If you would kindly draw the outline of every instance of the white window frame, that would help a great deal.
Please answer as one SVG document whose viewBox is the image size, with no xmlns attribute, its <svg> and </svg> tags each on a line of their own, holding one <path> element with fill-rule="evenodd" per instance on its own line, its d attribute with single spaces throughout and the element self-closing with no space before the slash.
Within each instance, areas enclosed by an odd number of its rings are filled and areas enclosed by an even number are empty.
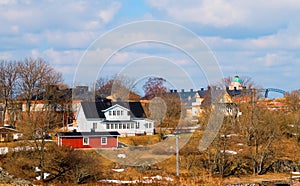
<svg viewBox="0 0 300 186">
<path fill-rule="evenodd" d="M 107 137 L 101 137 L 101 145 L 107 145 Z M 105 140 L 105 142 L 102 141 Z"/>
<path fill-rule="evenodd" d="M 89 145 L 89 137 L 83 137 L 83 145 Z"/>
</svg>

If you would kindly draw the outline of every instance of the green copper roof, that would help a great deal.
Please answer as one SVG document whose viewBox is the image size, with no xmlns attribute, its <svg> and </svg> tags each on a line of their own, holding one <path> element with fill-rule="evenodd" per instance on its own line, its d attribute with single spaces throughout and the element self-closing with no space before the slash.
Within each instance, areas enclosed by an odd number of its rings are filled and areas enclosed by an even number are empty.
<svg viewBox="0 0 300 186">
<path fill-rule="evenodd" d="M 233 82 L 237 82 L 242 83 L 242 80 L 238 77 L 240 76 L 234 76 L 233 81 Z"/>
</svg>

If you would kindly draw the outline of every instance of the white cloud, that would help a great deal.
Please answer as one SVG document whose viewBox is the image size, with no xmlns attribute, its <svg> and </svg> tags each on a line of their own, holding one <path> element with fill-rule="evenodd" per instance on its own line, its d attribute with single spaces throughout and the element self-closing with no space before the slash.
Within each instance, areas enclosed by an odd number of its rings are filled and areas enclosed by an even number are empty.
<svg viewBox="0 0 300 186">
<path fill-rule="evenodd" d="M 1 0 L 0 2 L 0 6 L 5 6 L 14 4 L 18 1 L 16 0 Z"/>
<path fill-rule="evenodd" d="M 119 9 L 120 9 L 121 5 L 121 4 L 117 2 L 113 2 L 107 9 L 102 10 L 99 12 L 99 16 L 102 20 L 104 23 L 108 23 L 112 20 Z"/>
<path fill-rule="evenodd" d="M 0 0 L 0 59 L 21 59 L 25 57 L 43 57 L 52 65 L 67 76 L 73 75 L 76 65 L 84 51 L 93 41 L 113 27 L 125 22 L 144 19 L 151 19 L 164 20 L 178 23 L 189 28 L 196 33 L 203 39 L 216 55 L 218 61 L 226 74 L 230 75 L 240 72 L 251 76 L 259 74 L 260 80 L 268 79 L 273 80 L 274 76 L 295 77 L 299 68 L 300 57 L 298 53 L 300 49 L 300 24 L 299 20 L 300 4 L 297 0 L 275 0 L 271 2 L 259 0 L 248 1 L 230 0 L 226 1 L 220 0 L 189 0 L 185 1 L 163 0 L 147 0 L 140 8 L 138 14 L 132 14 L 130 5 L 124 3 L 135 3 L 130 1 L 107 0 L 97 1 L 72 1 L 68 0 L 58 1 L 49 0 L 43 1 L 17 0 Z M 120 51 L 108 63 L 111 69 L 118 70 L 132 60 L 151 55 L 166 57 L 180 65 L 187 67 L 188 73 L 195 74 L 189 60 L 179 55 L 177 51 L 169 50 L 167 46 L 144 43 L 135 47 L 131 46 Z M 126 34 L 122 32 L 116 37 L 108 40 L 102 44 L 108 47 L 104 54 L 120 44 L 125 42 L 131 38 L 137 40 L 152 38 L 159 40 L 166 36 L 160 34 L 161 28 L 157 28 L 156 36 L 150 29 L 145 27 L 143 31 L 137 33 L 134 29 Z M 179 33 L 169 31 L 168 37 L 173 38 Z M 193 41 L 186 43 L 186 48 L 193 48 Z M 296 86 L 294 84 L 284 86 Z"/>
<path fill-rule="evenodd" d="M 232 0 L 228 1 L 218 0 L 202 0 L 198 1 L 194 0 L 181 1 L 165 0 L 161 1 L 151 0 L 147 0 L 149 5 L 166 14 L 168 18 L 182 23 L 189 23 L 212 26 L 215 27 L 224 27 L 233 26 L 242 27 L 255 30 L 255 29 L 264 30 L 270 28 L 278 28 L 283 26 L 290 21 L 298 19 L 298 13 L 300 9 L 300 3 L 296 0 L 286 0 L 288 1 L 275 0 L 271 3 L 267 1 L 257 0 L 248 1 Z"/>
</svg>

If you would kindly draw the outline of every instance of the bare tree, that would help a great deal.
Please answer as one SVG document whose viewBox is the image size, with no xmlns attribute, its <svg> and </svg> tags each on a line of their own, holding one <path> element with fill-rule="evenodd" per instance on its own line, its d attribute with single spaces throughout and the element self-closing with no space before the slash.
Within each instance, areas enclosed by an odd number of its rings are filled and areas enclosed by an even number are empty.
<svg viewBox="0 0 300 186">
<path fill-rule="evenodd" d="M 0 96 L 2 101 L 3 99 L 4 104 L 2 121 L 0 123 L 3 124 L 6 119 L 5 117 L 9 107 L 11 107 L 11 113 L 8 113 L 9 116 L 13 116 L 9 118 L 11 123 L 13 126 L 15 122 L 14 116 L 13 118 L 14 109 L 12 108 L 16 105 L 13 102 L 15 98 L 17 92 L 16 87 L 16 83 L 18 78 L 17 65 L 16 61 L 6 61 L 2 60 L 1 62 L 0 60 Z"/>
<path fill-rule="evenodd" d="M 162 78 L 154 77 L 152 77 L 147 80 L 147 81 L 143 86 L 143 87 L 145 94 L 145 98 L 147 99 L 151 99 L 157 96 L 161 96 L 167 92 L 167 89 L 164 83 L 166 82 L 166 80 Z"/>
<path fill-rule="evenodd" d="M 102 98 L 106 98 L 109 97 L 115 100 L 120 99 L 126 101 L 130 100 L 134 100 L 136 101 L 140 99 L 139 95 L 135 93 L 134 80 L 131 78 L 127 76 L 123 75 L 116 75 L 111 78 L 112 79 L 100 77 L 97 81 L 95 85 L 95 95 Z"/>
<path fill-rule="evenodd" d="M 287 93 L 285 96 L 287 106 L 289 110 L 289 111 L 294 112 L 299 111 L 300 109 L 300 94 L 299 90 L 295 90 L 290 93 Z"/>
<path fill-rule="evenodd" d="M 62 77 L 61 73 L 58 72 L 53 69 L 47 62 L 40 58 L 36 59 L 29 58 L 25 58 L 24 61 L 22 61 L 18 62 L 19 76 L 18 87 L 20 90 L 22 100 L 23 98 L 26 102 L 26 111 L 28 116 L 30 112 L 31 103 L 33 96 L 39 94 L 39 92 L 43 92 L 44 89 L 50 85 L 58 84 L 62 82 Z"/>
<path fill-rule="evenodd" d="M 279 116 L 281 112 L 274 112 L 270 111 L 265 108 L 261 108 L 256 106 L 257 105 L 252 103 L 243 105 L 243 116 L 240 123 L 243 125 L 241 127 L 244 133 L 245 142 L 248 146 L 245 150 L 249 153 L 243 158 L 251 160 L 252 174 L 264 174 L 267 166 L 270 164 L 275 155 L 276 152 L 274 148 L 274 141 L 282 135 L 280 127 L 282 122 Z"/>
<path fill-rule="evenodd" d="M 38 166 L 41 170 L 40 174 L 42 181 L 44 177 L 45 147 L 47 135 L 52 127 L 62 123 L 57 118 L 57 114 L 54 106 L 58 100 L 59 96 L 55 90 L 56 85 L 62 82 L 62 78 L 61 73 L 56 71 L 46 62 L 42 58 L 35 59 L 29 58 L 25 58 L 25 60 L 18 62 L 19 75 L 18 86 L 19 90 L 21 91 L 20 98 L 26 101 L 26 117 L 24 121 L 27 121 L 27 134 L 29 134 L 30 138 L 34 140 L 35 149 L 38 154 L 38 158 L 39 162 Z"/>
</svg>

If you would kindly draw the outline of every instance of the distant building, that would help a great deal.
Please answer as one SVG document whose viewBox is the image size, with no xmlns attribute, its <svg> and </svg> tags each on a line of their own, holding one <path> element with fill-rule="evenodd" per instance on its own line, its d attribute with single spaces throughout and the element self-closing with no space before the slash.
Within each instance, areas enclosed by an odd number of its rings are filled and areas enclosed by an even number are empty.
<svg viewBox="0 0 300 186">
<path fill-rule="evenodd" d="M 12 141 L 17 140 L 20 134 L 18 131 L 12 128 L 6 127 L 0 127 L 0 142 L 8 142 Z"/>
<path fill-rule="evenodd" d="M 237 117 L 241 115 L 241 113 L 238 108 L 237 104 L 233 103 L 232 97 L 228 92 L 214 86 L 212 87 L 209 86 L 207 89 L 201 88 L 200 90 L 196 90 L 190 89 L 190 91 L 186 91 L 183 89 L 179 92 L 172 90 L 171 93 L 178 93 L 181 99 L 181 101 L 186 110 L 186 116 L 192 120 L 193 121 L 198 121 L 197 118 L 202 116 L 201 115 L 203 110 L 211 106 L 213 102 L 225 105 L 224 110 L 224 114 L 227 116 L 233 116 L 235 115 Z M 241 84 L 236 83 L 232 83 L 232 85 L 241 87 Z M 237 82 L 241 82 L 239 78 L 237 76 L 234 81 Z M 212 98 L 212 93 L 216 95 Z M 216 99 L 217 100 L 212 100 L 212 99 Z"/>
<path fill-rule="evenodd" d="M 256 102 L 257 106 L 262 107 L 260 108 L 264 108 L 270 111 L 286 111 L 288 110 L 288 106 L 285 103 L 285 98 L 279 98 L 272 100 L 266 99 L 262 99 Z"/>
<path fill-rule="evenodd" d="M 243 84 L 242 86 L 243 81 L 240 79 L 238 75 L 235 75 L 231 83 L 232 84 L 230 84 L 228 89 L 231 90 L 242 90 L 243 88 Z"/>
</svg>

